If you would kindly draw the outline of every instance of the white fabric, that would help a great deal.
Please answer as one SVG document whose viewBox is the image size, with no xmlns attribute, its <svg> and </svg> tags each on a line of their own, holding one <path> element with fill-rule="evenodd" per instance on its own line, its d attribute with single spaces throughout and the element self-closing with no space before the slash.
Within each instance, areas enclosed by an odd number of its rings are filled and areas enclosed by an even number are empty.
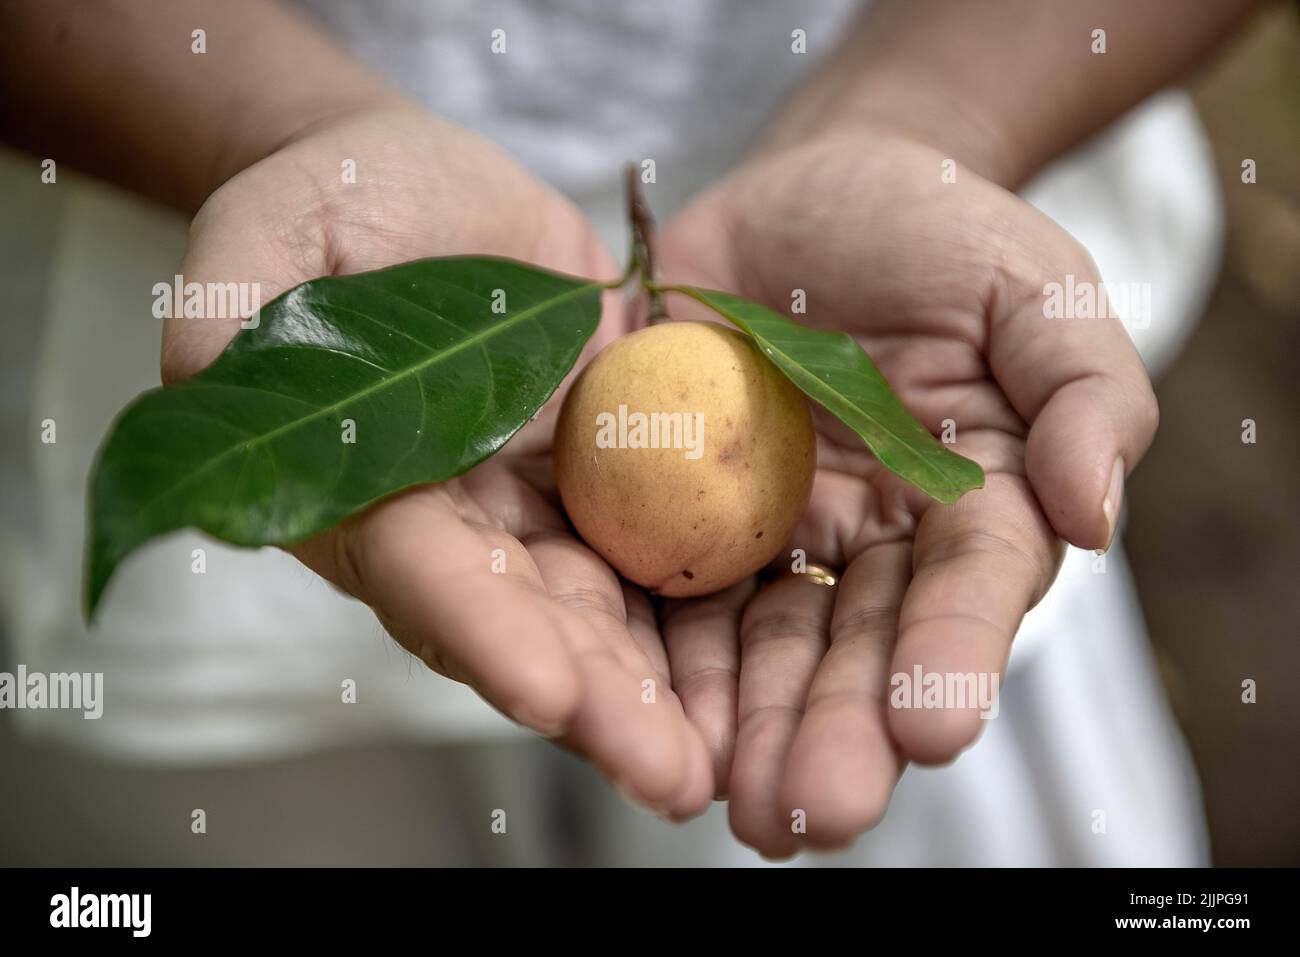
<svg viewBox="0 0 1300 957">
<path fill-rule="evenodd" d="M 117 408 L 156 381 L 157 325 L 150 317 L 150 286 L 175 271 L 184 242 L 184 223 L 108 189 L 84 183 L 64 185 L 63 218 L 48 272 L 43 334 L 31 408 L 58 421 L 58 445 L 42 446 L 28 428 L 30 476 L 6 479 L 6 491 L 36 502 L 34 531 L 9 523 L 0 536 L 8 632 L 28 669 L 105 671 L 106 716 L 92 723 L 70 714 L 21 712 L 28 730 L 114 756 L 163 763 L 243 761 L 375 736 L 403 735 L 425 740 L 518 733 L 467 690 L 430 674 L 385 638 L 371 615 L 274 550 L 239 551 L 184 533 L 153 543 L 122 567 L 94 636 L 87 636 L 78 615 L 85 481 L 92 453 Z M 615 4 L 586 0 L 433 4 L 387 0 L 364 4 L 316 0 L 312 4 L 349 44 L 436 110 L 487 134 L 580 201 L 621 256 L 618 168 L 627 158 L 655 158 L 660 181 L 652 198 L 661 216 L 735 160 L 774 104 L 831 44 L 852 10 L 847 2 L 800 4 L 706 0 L 690 4 Z M 1136 597 L 1117 551 L 1098 575 L 1089 555 L 1071 551 L 1055 587 L 1021 629 L 998 716 L 978 745 L 947 769 L 907 772 L 884 824 L 850 858 L 871 863 L 1200 863 L 1207 858 L 1195 778 L 1152 671 Z M 1092 146 L 1042 176 L 1026 194 L 1089 246 L 1107 278 L 1153 282 L 1156 319 L 1136 336 L 1149 363 L 1165 365 L 1201 307 L 1215 264 L 1222 226 L 1205 146 L 1188 98 L 1174 92 L 1152 101 Z M 729 837 L 719 811 L 684 829 L 672 829 L 605 801 L 610 853 L 617 861 L 752 861 Z M 807 29 L 810 54 L 790 54 L 790 30 Z M 358 681 L 358 705 L 338 704 L 345 678 Z M 207 575 L 191 574 L 193 548 L 207 549 Z M 490 54 L 490 33 L 506 30 L 507 54 Z M 1107 834 L 1091 833 L 1094 810 L 1106 811 Z"/>
</svg>

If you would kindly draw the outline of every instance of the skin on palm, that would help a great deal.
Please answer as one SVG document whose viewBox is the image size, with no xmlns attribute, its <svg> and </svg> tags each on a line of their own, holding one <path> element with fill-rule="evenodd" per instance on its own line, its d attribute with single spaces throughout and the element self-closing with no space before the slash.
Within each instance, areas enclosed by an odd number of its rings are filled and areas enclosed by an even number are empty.
<svg viewBox="0 0 1300 957">
<path fill-rule="evenodd" d="M 628 579 L 664 596 L 700 596 L 726 588 L 762 568 L 780 551 L 807 506 L 816 459 L 814 435 L 804 396 L 739 333 L 711 322 L 666 322 L 645 328 L 610 345 L 584 370 L 565 399 L 555 437 L 555 474 L 567 513 L 585 540 Z M 615 437 L 613 425 L 635 415 L 673 415 L 672 423 L 661 433 L 656 418 L 639 438 L 634 425 Z"/>
</svg>

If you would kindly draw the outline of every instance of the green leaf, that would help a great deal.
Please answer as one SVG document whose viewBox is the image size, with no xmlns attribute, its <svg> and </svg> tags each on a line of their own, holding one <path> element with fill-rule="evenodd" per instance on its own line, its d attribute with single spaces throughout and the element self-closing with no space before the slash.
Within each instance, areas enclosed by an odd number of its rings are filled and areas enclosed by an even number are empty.
<svg viewBox="0 0 1300 957">
<path fill-rule="evenodd" d="M 262 308 L 259 327 L 241 331 L 213 365 L 183 383 L 146 392 L 122 412 L 100 450 L 91 478 L 86 610 L 92 616 L 116 567 L 130 552 L 156 536 L 191 526 L 237 546 L 287 544 L 312 536 L 399 489 L 458 476 L 500 449 L 543 405 L 567 374 L 599 322 L 602 285 L 498 258 L 461 257 L 419 261 L 360 275 L 319 279 L 299 285 Z M 354 422 L 355 443 L 345 442 L 345 419 Z M 505 313 L 492 310 L 499 290 L 505 293 Z"/>
<path fill-rule="evenodd" d="M 984 484 L 984 473 L 978 464 L 953 452 L 935 438 L 905 407 L 864 351 L 850 335 L 805 327 L 766 307 L 726 293 L 691 287 L 665 287 L 700 301 L 750 335 L 762 351 L 796 386 L 859 434 L 882 464 L 938 501 L 948 504 Z"/>
</svg>

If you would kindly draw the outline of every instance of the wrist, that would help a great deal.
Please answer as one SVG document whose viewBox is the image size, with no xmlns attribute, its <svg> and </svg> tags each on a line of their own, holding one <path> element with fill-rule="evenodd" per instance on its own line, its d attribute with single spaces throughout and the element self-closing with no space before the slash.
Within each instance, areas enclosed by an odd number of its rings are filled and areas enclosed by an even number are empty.
<svg viewBox="0 0 1300 957">
<path fill-rule="evenodd" d="M 194 185 L 199 204 L 229 179 L 292 142 L 329 123 L 359 112 L 411 106 L 398 92 L 365 75 L 357 82 L 341 89 L 335 88 L 300 98 L 284 100 L 269 106 L 261 105 L 255 109 L 235 108 L 231 110 L 226 135 L 211 159 L 201 170 L 201 179 Z"/>
<path fill-rule="evenodd" d="M 859 76 L 853 90 L 795 99 L 766 132 L 757 146 L 759 155 L 819 140 L 857 138 L 867 142 L 882 135 L 908 139 L 933 149 L 980 176 L 1012 190 L 1033 172 L 1032 152 L 1019 143 L 1008 125 L 1000 122 L 995 111 L 940 88 L 923 76 L 884 71 Z"/>
</svg>

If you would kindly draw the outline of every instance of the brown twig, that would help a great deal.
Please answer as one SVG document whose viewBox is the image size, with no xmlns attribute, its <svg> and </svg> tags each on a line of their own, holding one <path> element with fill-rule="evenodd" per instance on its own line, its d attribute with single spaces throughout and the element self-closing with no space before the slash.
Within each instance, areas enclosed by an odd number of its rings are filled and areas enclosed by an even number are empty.
<svg viewBox="0 0 1300 957">
<path fill-rule="evenodd" d="M 642 189 L 638 166 L 634 163 L 629 163 L 626 168 L 626 189 L 628 213 L 632 232 L 632 268 L 639 272 L 639 280 L 643 289 L 649 292 L 649 313 L 646 321 L 651 324 L 669 320 L 661 291 L 649 288 L 656 280 L 654 252 L 655 223 Z"/>
</svg>

